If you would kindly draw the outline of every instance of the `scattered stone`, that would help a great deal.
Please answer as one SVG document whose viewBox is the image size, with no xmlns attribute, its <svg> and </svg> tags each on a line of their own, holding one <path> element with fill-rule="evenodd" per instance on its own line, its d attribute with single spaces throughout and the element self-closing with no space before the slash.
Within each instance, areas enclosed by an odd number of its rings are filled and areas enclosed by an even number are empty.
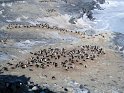
<svg viewBox="0 0 124 93">
<path fill-rule="evenodd" d="M 55 76 L 52 76 L 52 80 L 55 80 L 56 79 Z"/>
<path fill-rule="evenodd" d="M 29 71 L 33 71 L 33 69 L 29 69 Z"/>
<path fill-rule="evenodd" d="M 37 86 L 33 86 L 32 88 L 33 92 L 34 90 L 38 90 L 38 87 Z"/>
<path fill-rule="evenodd" d="M 89 89 L 85 88 L 84 85 L 81 84 L 79 87 L 83 93 L 90 93 Z"/>
<path fill-rule="evenodd" d="M 91 79 L 91 81 L 95 81 L 95 79 Z"/>
<path fill-rule="evenodd" d="M 66 88 L 64 88 L 64 91 L 68 92 L 68 89 Z"/>
</svg>

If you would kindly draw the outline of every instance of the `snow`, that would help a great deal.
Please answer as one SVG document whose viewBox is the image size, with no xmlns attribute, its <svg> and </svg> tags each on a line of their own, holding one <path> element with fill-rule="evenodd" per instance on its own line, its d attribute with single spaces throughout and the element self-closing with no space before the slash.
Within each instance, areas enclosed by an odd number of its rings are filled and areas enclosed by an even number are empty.
<svg viewBox="0 0 124 93">
<path fill-rule="evenodd" d="M 66 14 L 65 15 L 61 15 L 57 16 L 53 17 L 55 16 L 51 17 L 48 17 L 42 18 L 42 21 L 48 22 L 52 24 L 56 25 L 60 27 L 66 27 L 66 25 L 70 25 L 69 24 L 68 20 L 72 17 Z M 39 19 L 39 18 L 38 17 L 38 19 Z"/>
<path fill-rule="evenodd" d="M 2 14 L 4 10 L 2 10 L 4 9 L 0 10 L 0 15 L 2 15 Z"/>
<path fill-rule="evenodd" d="M 5 7 L 5 3 L 2 3 L 2 6 Z"/>
<path fill-rule="evenodd" d="M 35 20 L 30 20 L 30 18 L 27 22 L 33 25 L 39 24 L 39 22 Z"/>
<path fill-rule="evenodd" d="M 22 17 L 25 19 L 28 19 L 30 17 L 26 16 L 23 15 Z"/>
<path fill-rule="evenodd" d="M 5 20 L 8 22 L 14 22 L 11 20 Z"/>
<path fill-rule="evenodd" d="M 1 54 L 0 52 L 0 61 L 6 60 L 10 58 L 9 57 L 7 54 L 3 53 Z"/>
<path fill-rule="evenodd" d="M 46 42 L 44 41 L 38 41 L 30 40 L 26 40 L 24 41 L 23 41 L 15 43 L 14 47 L 15 45 L 15 47 L 24 49 L 26 49 L 24 48 L 29 49 L 35 45 L 42 44 L 46 44 Z"/>
<path fill-rule="evenodd" d="M 20 22 L 21 20 L 21 18 L 19 17 L 18 18 L 17 17 L 15 21 L 17 22 Z"/>
<path fill-rule="evenodd" d="M 12 3 L 6 3 L 7 6 L 10 7 L 12 6 Z"/>
</svg>

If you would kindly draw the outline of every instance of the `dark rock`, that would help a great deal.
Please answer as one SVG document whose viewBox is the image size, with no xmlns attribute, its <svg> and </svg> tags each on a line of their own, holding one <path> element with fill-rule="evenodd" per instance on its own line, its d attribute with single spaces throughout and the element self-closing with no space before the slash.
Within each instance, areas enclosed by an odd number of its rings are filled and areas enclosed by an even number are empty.
<svg viewBox="0 0 124 93">
<path fill-rule="evenodd" d="M 85 86 L 81 84 L 79 87 L 82 91 L 86 93 L 90 93 L 90 90 L 84 87 Z"/>
<path fill-rule="evenodd" d="M 0 78 L 0 93 L 23 93 L 28 91 L 28 90 L 26 86 L 26 81 L 24 81 L 29 79 L 27 79 L 23 76 L 17 77 L 18 76 L 5 75 L 1 75 Z"/>
<path fill-rule="evenodd" d="M 120 51 L 124 51 L 124 45 L 120 50 Z"/>
<path fill-rule="evenodd" d="M 97 2 L 101 3 L 99 4 L 104 4 L 105 2 L 105 0 L 97 0 Z"/>
<path fill-rule="evenodd" d="M 52 91 L 47 88 L 43 89 L 39 86 L 37 85 L 38 84 L 34 85 L 34 82 L 29 82 L 30 78 L 25 77 L 24 75 L 19 77 L 18 76 L 6 75 L 0 75 L 0 93 L 56 93 Z M 29 91 L 30 90 L 32 91 Z"/>
<path fill-rule="evenodd" d="M 63 90 L 67 92 L 69 90 L 67 88 L 63 88 L 65 89 Z"/>
<path fill-rule="evenodd" d="M 33 69 L 29 69 L 29 71 L 33 71 Z"/>
<path fill-rule="evenodd" d="M 69 21 L 69 23 L 74 24 L 76 24 L 76 18 L 74 18 L 72 17 Z"/>
<path fill-rule="evenodd" d="M 52 76 L 52 80 L 55 80 L 56 79 L 55 76 Z"/>
</svg>

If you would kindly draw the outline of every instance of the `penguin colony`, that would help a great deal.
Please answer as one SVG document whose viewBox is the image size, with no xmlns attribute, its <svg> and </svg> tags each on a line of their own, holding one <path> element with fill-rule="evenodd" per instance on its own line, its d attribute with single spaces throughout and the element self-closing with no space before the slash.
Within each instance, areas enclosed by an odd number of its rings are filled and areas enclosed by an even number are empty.
<svg viewBox="0 0 124 93">
<path fill-rule="evenodd" d="M 29 71 L 33 71 L 34 70 L 29 67 L 33 67 L 40 68 L 44 69 L 48 67 L 53 66 L 56 68 L 62 68 L 67 71 L 74 68 L 76 64 L 82 65 L 86 68 L 88 67 L 85 65 L 83 65 L 83 63 L 89 60 L 93 60 L 92 61 L 101 55 L 104 55 L 105 53 L 102 48 L 98 47 L 100 46 L 85 45 L 83 46 L 79 46 L 75 48 L 71 49 L 67 49 L 63 48 L 62 49 L 58 48 L 53 48 L 43 49 L 34 53 L 30 52 L 31 56 L 26 62 L 18 62 L 17 64 L 7 63 L 8 66 L 6 67 L 2 67 L 1 65 L 0 73 L 4 73 L 2 72 L 7 71 L 18 68 L 23 68 L 21 69 L 29 68 Z M 29 25 L 12 24 L 9 24 L 7 27 L 7 29 L 11 29 L 28 28 L 38 28 L 53 29 L 57 30 L 61 32 L 68 32 L 81 35 L 85 38 L 85 33 L 83 33 L 76 31 L 71 31 L 61 28 L 54 26 L 50 26 L 50 25 L 46 23 L 41 23 L 43 24 Z M 100 35 L 104 38 L 105 37 L 101 35 L 103 34 L 98 34 Z M 97 36 L 99 35 L 95 35 L 93 36 Z"/>
<path fill-rule="evenodd" d="M 32 25 L 28 25 L 14 24 L 9 24 L 6 28 L 11 30 L 12 29 L 26 28 L 36 28 L 49 29 L 56 30 L 60 32 L 69 33 L 75 34 L 79 36 L 83 39 L 84 38 L 88 39 L 92 39 L 96 37 L 101 36 L 103 38 L 104 38 L 106 37 L 102 34 L 86 35 L 86 32 L 75 31 L 69 30 L 62 28 L 60 28 L 56 26 L 51 26 L 47 23 L 43 23 L 41 24 Z M 106 32 L 105 34 L 107 34 Z"/>
<path fill-rule="evenodd" d="M 62 32 L 69 32 L 73 33 L 82 34 L 79 32 L 77 31 L 73 32 L 75 31 L 70 31 L 63 28 L 60 28 L 56 26 L 50 26 L 50 25 L 46 23 L 41 23 L 43 24 L 30 25 L 26 25 L 14 24 L 10 24 L 5 28 L 9 29 L 13 29 L 26 28 L 38 28 L 51 29 L 56 30 Z M 86 33 L 81 33 L 83 34 L 84 34 Z"/>
<path fill-rule="evenodd" d="M 51 47 L 46 49 L 42 49 L 38 51 L 33 53 L 34 52 L 30 52 L 31 55 L 29 59 L 25 62 L 19 62 L 16 64 L 7 63 L 8 66 L 6 67 L 2 67 L 2 69 L 0 71 L 2 73 L 5 71 L 7 71 L 18 68 L 26 69 L 27 68 L 30 70 L 28 71 L 32 71 L 34 70 L 30 68 L 33 67 L 45 69 L 49 67 L 61 68 L 67 71 L 75 68 L 75 65 L 83 65 L 86 69 L 87 67 L 86 65 L 84 66 L 83 63 L 91 60 L 92 61 L 96 59 L 97 57 L 101 57 L 100 56 L 105 54 L 104 50 L 98 46 L 86 45 L 83 46 L 78 46 L 75 48 L 68 49 L 68 50 L 64 48 L 51 48 Z"/>
</svg>

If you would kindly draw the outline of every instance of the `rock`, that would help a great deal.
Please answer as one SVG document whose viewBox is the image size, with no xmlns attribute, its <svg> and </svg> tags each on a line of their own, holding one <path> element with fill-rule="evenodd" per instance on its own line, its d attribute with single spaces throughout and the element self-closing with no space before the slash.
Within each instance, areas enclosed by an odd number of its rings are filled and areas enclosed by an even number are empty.
<svg viewBox="0 0 124 93">
<path fill-rule="evenodd" d="M 65 89 L 63 90 L 67 92 L 69 90 L 67 88 L 63 88 Z"/>
<path fill-rule="evenodd" d="M 32 87 L 33 92 L 34 91 L 39 89 L 37 88 L 39 87 L 36 86 Z"/>
<path fill-rule="evenodd" d="M 46 93 L 43 91 L 39 92 L 42 93 Z"/>
<path fill-rule="evenodd" d="M 33 69 L 29 69 L 29 71 L 33 71 Z"/>
<path fill-rule="evenodd" d="M 69 21 L 69 23 L 74 24 L 76 24 L 76 19 L 77 18 L 71 17 Z"/>
<path fill-rule="evenodd" d="M 70 87 L 66 88 L 68 91 L 65 92 L 69 93 L 75 93 L 74 89 Z"/>
<path fill-rule="evenodd" d="M 97 2 L 101 3 L 99 4 L 104 4 L 105 2 L 105 0 L 97 0 Z"/>
<path fill-rule="evenodd" d="M 90 93 L 89 89 L 85 88 L 82 84 L 78 87 L 81 89 L 82 93 Z"/>
<path fill-rule="evenodd" d="M 52 80 L 55 80 L 56 79 L 55 76 L 52 76 Z"/>
<path fill-rule="evenodd" d="M 120 51 L 124 51 L 124 45 L 120 50 Z"/>
</svg>

